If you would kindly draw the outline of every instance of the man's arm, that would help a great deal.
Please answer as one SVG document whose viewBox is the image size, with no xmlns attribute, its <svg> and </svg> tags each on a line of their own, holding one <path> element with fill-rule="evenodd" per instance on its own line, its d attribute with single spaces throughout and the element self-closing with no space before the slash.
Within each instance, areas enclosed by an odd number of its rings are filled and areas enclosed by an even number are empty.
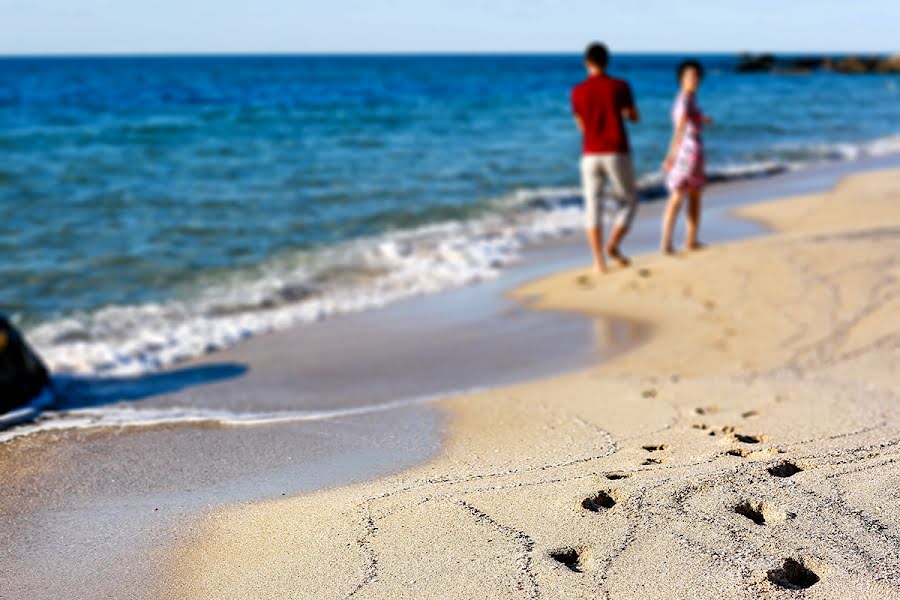
<svg viewBox="0 0 900 600">
<path fill-rule="evenodd" d="M 583 121 L 579 115 L 575 114 L 574 115 L 574 119 L 577 127 L 579 131 L 583 134 L 585 130 L 585 127 Z"/>
<path fill-rule="evenodd" d="M 630 86 L 626 83 L 623 90 L 623 99 L 622 106 L 623 104 L 622 114 L 623 118 L 627 119 L 633 123 L 639 123 L 640 117 L 636 104 L 634 101 L 633 94 Z"/>
<path fill-rule="evenodd" d="M 580 115 L 579 104 L 579 100 L 578 87 L 572 90 L 570 97 L 570 104 L 572 113 L 579 131 L 584 134 L 585 129 L 584 122 Z"/>
</svg>

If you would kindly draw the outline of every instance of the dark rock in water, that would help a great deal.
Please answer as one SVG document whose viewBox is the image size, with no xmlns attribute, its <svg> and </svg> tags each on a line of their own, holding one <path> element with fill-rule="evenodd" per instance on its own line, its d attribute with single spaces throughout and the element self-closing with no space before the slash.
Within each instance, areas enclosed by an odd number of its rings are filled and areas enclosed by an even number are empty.
<svg viewBox="0 0 900 600">
<path fill-rule="evenodd" d="M 875 72 L 877 67 L 882 60 L 876 57 L 866 57 L 848 56 L 841 59 L 829 61 L 829 65 L 832 70 L 841 73 L 858 74 Z"/>
<path fill-rule="evenodd" d="M 886 58 L 880 61 L 877 67 L 877 71 L 881 73 L 900 73 L 900 55 L 894 55 L 894 56 Z"/>
<path fill-rule="evenodd" d="M 828 71 L 845 74 L 888 73 L 900 73 L 900 56 L 888 57 L 871 55 L 867 56 L 846 56 L 840 57 L 818 56 L 787 57 L 781 58 L 769 53 L 756 55 L 752 54 L 742 54 L 738 56 L 738 62 L 735 68 L 738 73 L 756 73 L 760 72 L 788 74 L 800 74 L 818 71 Z"/>
<path fill-rule="evenodd" d="M 0 316 L 0 414 L 30 403 L 49 383 L 48 371 L 36 354 L 27 344 L 22 336 L 5 317 Z"/>
<path fill-rule="evenodd" d="M 739 60 L 736 70 L 741 73 L 768 72 L 788 73 L 792 74 L 801 73 L 808 73 L 822 68 L 826 60 L 823 56 L 810 56 L 779 58 L 770 53 L 760 55 L 746 54 L 739 55 Z"/>
<path fill-rule="evenodd" d="M 782 61 L 778 61 L 778 65 L 774 68 L 780 72 L 795 74 L 802 74 L 809 73 L 822 68 L 825 61 L 824 57 L 808 56 L 791 58 Z"/>
<path fill-rule="evenodd" d="M 739 62 L 736 68 L 737 72 L 744 73 L 768 72 L 774 69 L 777 60 L 773 54 L 765 54 L 759 55 L 747 54 L 743 54 L 739 56 Z"/>
</svg>

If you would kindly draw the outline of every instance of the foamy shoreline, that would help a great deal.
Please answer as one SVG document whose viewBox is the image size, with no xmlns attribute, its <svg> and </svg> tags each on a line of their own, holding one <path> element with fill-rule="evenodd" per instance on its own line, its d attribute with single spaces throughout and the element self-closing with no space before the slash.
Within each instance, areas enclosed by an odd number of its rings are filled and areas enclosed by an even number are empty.
<svg viewBox="0 0 900 600">
<path fill-rule="evenodd" d="M 507 198 L 497 200 L 487 212 L 470 220 L 438 223 L 368 239 L 363 239 L 308 254 L 288 254 L 250 271 L 231 274 L 225 281 L 214 281 L 188 297 L 165 302 L 140 305 L 111 305 L 90 314 L 73 315 L 29 328 L 28 335 L 54 371 L 83 375 L 123 376 L 152 372 L 236 345 L 251 337 L 341 315 L 375 309 L 404 299 L 443 292 L 495 278 L 520 261 L 530 247 L 576 235 L 582 225 L 579 192 L 576 188 L 522 190 Z M 709 179 L 719 185 L 751 179 L 760 179 L 823 164 L 818 162 L 764 162 L 713 168 Z M 827 151 L 837 163 L 891 154 L 900 148 L 900 136 L 894 135 L 857 145 L 836 146 Z M 640 187 L 644 199 L 658 199 L 664 194 L 660 174 L 643 176 Z"/>
</svg>

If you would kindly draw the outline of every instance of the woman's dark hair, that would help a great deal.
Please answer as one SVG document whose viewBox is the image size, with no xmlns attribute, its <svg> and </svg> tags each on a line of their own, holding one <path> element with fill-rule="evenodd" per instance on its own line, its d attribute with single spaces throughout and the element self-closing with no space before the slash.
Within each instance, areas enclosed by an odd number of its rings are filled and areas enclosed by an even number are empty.
<svg viewBox="0 0 900 600">
<path fill-rule="evenodd" d="M 609 53 L 607 48 L 603 43 L 594 42 L 587 47 L 585 51 L 585 60 L 590 63 L 598 67 L 604 68 L 608 65 L 609 57 Z"/>
<path fill-rule="evenodd" d="M 677 80 L 680 82 L 685 71 L 689 69 L 693 69 L 697 72 L 699 79 L 703 80 L 704 74 L 704 70 L 702 65 L 699 61 L 692 59 L 681 61 L 677 68 Z"/>
</svg>

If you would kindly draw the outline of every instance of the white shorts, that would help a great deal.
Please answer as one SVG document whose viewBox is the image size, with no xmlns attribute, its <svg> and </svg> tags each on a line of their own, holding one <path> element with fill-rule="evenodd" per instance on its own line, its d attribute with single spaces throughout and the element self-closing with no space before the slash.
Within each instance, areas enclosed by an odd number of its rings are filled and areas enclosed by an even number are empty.
<svg viewBox="0 0 900 600">
<path fill-rule="evenodd" d="M 581 160 L 581 173 L 584 198 L 586 227 L 590 228 L 602 226 L 603 222 L 605 191 L 607 180 L 611 185 L 609 197 L 614 205 L 611 215 L 614 225 L 629 228 L 634 217 L 637 201 L 637 194 L 633 166 L 630 154 L 620 153 L 618 154 L 592 154 L 584 155 Z"/>
</svg>

